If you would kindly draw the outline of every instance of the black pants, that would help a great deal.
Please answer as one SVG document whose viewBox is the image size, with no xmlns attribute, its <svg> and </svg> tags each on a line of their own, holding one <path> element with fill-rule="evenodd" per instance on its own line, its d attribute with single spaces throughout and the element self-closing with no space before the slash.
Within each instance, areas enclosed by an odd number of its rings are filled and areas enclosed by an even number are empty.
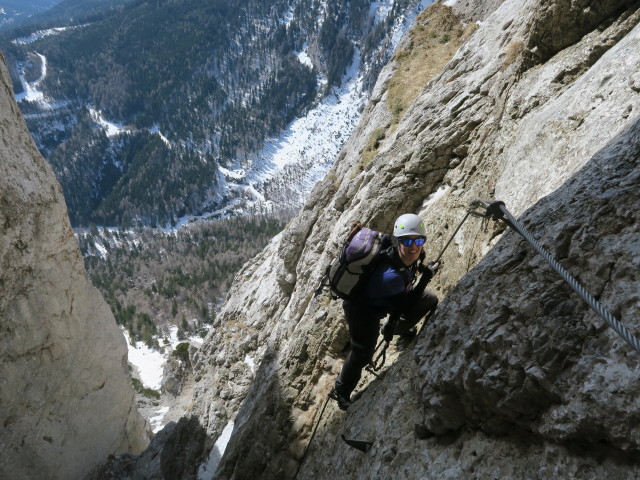
<svg viewBox="0 0 640 480">
<path fill-rule="evenodd" d="M 362 369 L 371 362 L 375 349 L 380 329 L 380 321 L 373 316 L 369 310 L 351 302 L 345 301 L 343 305 L 346 320 L 348 324 L 351 343 L 351 349 L 345 361 L 341 372 L 336 380 L 336 390 L 345 397 L 349 397 L 351 393 L 356 387 L 362 373 Z M 415 326 L 425 316 L 430 316 L 437 307 L 438 299 L 436 295 L 428 290 L 425 290 L 421 298 L 416 304 L 400 317 L 394 333 L 400 335 L 408 334 L 411 328 Z"/>
</svg>

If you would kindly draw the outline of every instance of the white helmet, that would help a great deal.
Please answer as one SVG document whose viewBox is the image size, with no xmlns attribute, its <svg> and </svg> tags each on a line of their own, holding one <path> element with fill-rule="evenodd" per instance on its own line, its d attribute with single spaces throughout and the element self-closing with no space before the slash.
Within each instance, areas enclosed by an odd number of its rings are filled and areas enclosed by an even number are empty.
<svg viewBox="0 0 640 480">
<path fill-rule="evenodd" d="M 409 213 L 401 215 L 395 222 L 393 233 L 394 237 L 399 237 L 415 235 L 426 237 L 426 232 L 424 223 L 418 215 Z"/>
</svg>

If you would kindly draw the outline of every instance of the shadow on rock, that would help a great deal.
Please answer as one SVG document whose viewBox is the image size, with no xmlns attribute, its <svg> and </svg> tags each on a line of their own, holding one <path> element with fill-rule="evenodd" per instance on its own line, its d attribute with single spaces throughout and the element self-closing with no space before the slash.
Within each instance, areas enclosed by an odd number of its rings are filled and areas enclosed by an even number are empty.
<svg viewBox="0 0 640 480">
<path fill-rule="evenodd" d="M 200 424 L 196 416 L 182 418 L 177 422 L 170 422 L 156 435 L 146 450 L 137 456 L 126 454 L 117 457 L 111 456 L 106 463 L 93 471 L 85 480 L 135 480 L 139 479 L 152 480 L 195 480 L 201 463 L 206 456 L 205 445 L 207 438 L 206 431 Z"/>
</svg>

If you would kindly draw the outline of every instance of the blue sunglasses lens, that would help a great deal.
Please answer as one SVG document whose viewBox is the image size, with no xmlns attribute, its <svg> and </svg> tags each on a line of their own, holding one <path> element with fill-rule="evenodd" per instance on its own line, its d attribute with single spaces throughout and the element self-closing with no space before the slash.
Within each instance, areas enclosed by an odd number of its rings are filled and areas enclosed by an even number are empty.
<svg viewBox="0 0 640 480">
<path fill-rule="evenodd" d="M 400 238 L 399 241 L 402 245 L 408 247 L 412 245 L 413 242 L 417 246 L 421 246 L 425 244 L 426 240 L 426 239 L 422 237 L 420 238 L 415 239 L 407 238 Z"/>
</svg>

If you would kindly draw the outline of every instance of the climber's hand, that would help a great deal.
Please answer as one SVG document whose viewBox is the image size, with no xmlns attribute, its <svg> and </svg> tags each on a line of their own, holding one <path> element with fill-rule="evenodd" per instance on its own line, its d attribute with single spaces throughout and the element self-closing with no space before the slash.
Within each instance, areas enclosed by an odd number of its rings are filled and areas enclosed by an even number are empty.
<svg viewBox="0 0 640 480">
<path fill-rule="evenodd" d="M 431 272 L 432 276 L 436 274 L 441 265 L 441 261 L 440 261 L 433 260 L 428 263 L 427 268 L 430 272 Z"/>
</svg>

